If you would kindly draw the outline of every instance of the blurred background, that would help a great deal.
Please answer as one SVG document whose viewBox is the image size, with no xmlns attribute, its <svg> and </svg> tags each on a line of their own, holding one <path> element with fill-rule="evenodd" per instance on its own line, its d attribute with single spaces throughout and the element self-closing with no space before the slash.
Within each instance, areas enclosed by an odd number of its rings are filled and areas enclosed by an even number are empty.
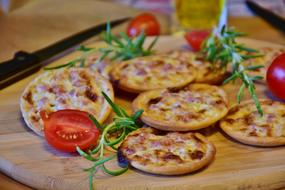
<svg viewBox="0 0 285 190">
<path fill-rule="evenodd" d="M 274 43 L 285 44 L 284 32 L 274 27 L 263 19 L 253 13 L 247 6 L 244 0 L 0 0 L 0 44 L 5 45 L 4 50 L 1 46 L 0 60 L 6 60 L 12 57 L 15 51 L 21 49 L 28 51 L 33 51 L 40 48 L 57 41 L 65 37 L 100 23 L 117 18 L 128 16 L 134 16 L 142 12 L 150 12 L 157 17 L 161 26 L 161 34 L 174 34 L 185 28 L 195 29 L 211 27 L 214 25 L 221 25 L 226 23 L 240 31 L 248 34 L 248 37 L 261 40 L 269 41 Z M 282 17 L 285 17 L 285 0 L 254 0 L 259 4 Z M 116 28 L 117 31 L 125 30 L 126 25 Z"/>
</svg>

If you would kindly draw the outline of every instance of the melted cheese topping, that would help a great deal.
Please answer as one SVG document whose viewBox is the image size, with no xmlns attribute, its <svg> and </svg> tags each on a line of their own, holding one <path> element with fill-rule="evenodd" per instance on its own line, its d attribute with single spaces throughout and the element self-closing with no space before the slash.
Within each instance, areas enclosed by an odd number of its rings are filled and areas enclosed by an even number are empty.
<svg viewBox="0 0 285 190">
<path fill-rule="evenodd" d="M 229 129 L 238 132 L 242 132 L 245 136 L 252 137 L 285 137 L 285 105 L 279 102 L 275 102 L 270 100 L 262 100 L 261 102 L 262 108 L 265 114 L 261 117 L 257 111 L 254 103 L 252 102 L 245 104 L 241 106 L 235 106 L 229 111 L 229 115 L 223 120 Z"/>
<path fill-rule="evenodd" d="M 150 128 L 141 128 L 136 131 L 130 134 L 121 146 L 120 150 L 123 154 L 128 160 L 138 162 L 143 165 L 153 165 L 158 166 L 173 165 L 189 163 L 194 162 L 198 162 L 205 157 L 207 149 L 206 143 L 202 141 L 193 134 L 189 132 L 187 133 L 170 132 L 161 135 L 157 130 Z"/>
<path fill-rule="evenodd" d="M 187 61 L 193 65 L 197 70 L 198 71 L 196 77 L 195 81 L 198 83 L 206 83 L 213 84 L 218 83 L 224 78 L 226 71 L 225 69 L 221 69 L 223 70 L 214 67 L 214 65 L 209 62 L 205 61 L 197 56 L 199 55 L 197 54 L 192 52 L 186 51 L 174 51 L 170 52 L 169 56 L 173 58 L 182 60 L 183 61 Z"/>
<path fill-rule="evenodd" d="M 227 105 L 223 97 L 220 93 L 215 86 L 194 84 L 188 87 L 177 92 L 165 91 L 158 97 L 149 101 L 147 110 L 144 113 L 153 118 L 157 118 L 161 119 L 165 121 L 175 121 L 189 124 L 190 123 L 198 123 L 206 119 L 213 117 L 219 117 L 222 109 L 223 110 L 227 109 Z M 202 88 L 197 88 L 200 86 Z"/>
<path fill-rule="evenodd" d="M 122 63 L 112 71 L 111 72 L 111 80 L 116 81 L 129 87 L 129 88 L 142 89 L 152 89 L 168 87 L 173 87 L 178 86 L 182 84 L 186 84 L 194 80 L 195 75 L 196 71 L 192 64 L 189 63 L 189 61 L 184 61 L 177 59 L 172 58 L 168 56 L 162 55 L 155 55 L 157 56 L 152 56 L 137 58 Z"/>
<path fill-rule="evenodd" d="M 24 109 L 23 111 L 28 112 L 28 117 L 31 122 L 36 126 L 40 125 L 42 128 L 43 124 L 39 113 L 41 110 L 45 110 L 48 113 L 64 109 L 75 109 L 85 111 L 92 114 L 100 120 L 103 115 L 103 112 L 106 108 L 107 104 L 102 96 L 100 91 L 107 91 L 102 86 L 102 79 L 99 78 L 98 73 L 91 74 L 91 73 L 84 69 L 63 69 L 61 70 L 57 70 L 46 72 L 41 75 L 37 78 L 28 86 L 23 95 L 22 100 L 24 103 Z M 106 104 L 104 107 L 103 104 Z"/>
</svg>

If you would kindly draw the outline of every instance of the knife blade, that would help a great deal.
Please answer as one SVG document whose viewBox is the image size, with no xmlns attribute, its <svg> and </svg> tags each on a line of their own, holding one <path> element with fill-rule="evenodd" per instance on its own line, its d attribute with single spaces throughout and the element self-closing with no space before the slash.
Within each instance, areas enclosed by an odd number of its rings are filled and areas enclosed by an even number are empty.
<svg viewBox="0 0 285 190">
<path fill-rule="evenodd" d="M 7 86 L 24 78 L 37 71 L 45 64 L 47 60 L 80 43 L 92 37 L 101 33 L 106 27 L 107 23 L 103 23 L 98 25 L 97 25 L 75 34 L 57 42 L 46 47 L 31 53 L 23 51 L 19 51 L 14 54 L 14 57 L 10 60 L 0 63 L 0 90 Z M 111 21 L 110 22 L 111 27 L 117 26 L 117 25 L 121 24 L 129 19 L 131 19 L 128 17 L 124 18 Z"/>
<path fill-rule="evenodd" d="M 284 32 L 285 32 L 285 19 L 281 17 L 269 10 L 260 6 L 256 3 L 250 0 L 246 0 L 246 4 L 254 13 L 262 18 L 274 27 Z"/>
</svg>

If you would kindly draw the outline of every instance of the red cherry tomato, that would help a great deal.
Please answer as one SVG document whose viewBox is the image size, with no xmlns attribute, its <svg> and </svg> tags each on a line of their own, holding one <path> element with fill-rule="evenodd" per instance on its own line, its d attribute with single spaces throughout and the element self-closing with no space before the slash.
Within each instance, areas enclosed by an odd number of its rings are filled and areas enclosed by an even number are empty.
<svg viewBox="0 0 285 190">
<path fill-rule="evenodd" d="M 266 75 L 267 84 L 271 92 L 277 97 L 285 100 L 285 52 L 274 59 L 272 63 L 269 67 L 267 71 L 267 77 Z"/>
<path fill-rule="evenodd" d="M 99 135 L 99 131 L 97 128 L 89 118 L 89 114 L 85 112 L 77 110 L 72 110 L 66 109 L 68 110 L 63 110 L 57 111 L 52 113 L 47 116 L 44 110 L 40 113 L 42 118 L 44 122 L 44 131 L 45 137 L 48 143 L 55 148 L 62 151 L 67 152 L 76 152 L 76 146 L 78 146 L 83 150 L 88 149 L 88 148 L 96 145 Z"/>
<path fill-rule="evenodd" d="M 143 13 L 139 15 L 132 19 L 128 26 L 127 31 L 127 35 L 131 37 L 136 36 L 138 36 L 143 30 L 145 34 L 145 35 L 150 36 L 159 35 L 160 33 L 160 26 L 158 21 L 155 16 L 149 13 Z"/>
<path fill-rule="evenodd" d="M 194 31 L 191 31 L 186 33 L 185 36 L 184 36 L 190 46 L 192 47 L 193 51 L 199 51 L 201 48 L 202 43 L 210 34 L 210 32 L 206 30 L 198 30 Z"/>
</svg>

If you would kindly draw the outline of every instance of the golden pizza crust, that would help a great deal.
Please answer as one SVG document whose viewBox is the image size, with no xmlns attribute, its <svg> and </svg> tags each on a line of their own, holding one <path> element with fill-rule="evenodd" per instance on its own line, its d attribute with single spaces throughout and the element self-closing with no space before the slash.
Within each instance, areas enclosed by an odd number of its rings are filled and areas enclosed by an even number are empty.
<svg viewBox="0 0 285 190">
<path fill-rule="evenodd" d="M 210 126 L 225 116 L 228 111 L 228 101 L 225 92 L 220 88 L 216 86 L 205 84 L 190 84 L 182 89 L 173 91 L 168 89 L 153 90 L 142 93 L 133 101 L 133 109 L 135 110 L 143 109 L 144 111 L 141 117 L 142 121 L 151 126 L 162 130 L 173 131 L 183 131 L 196 130 Z"/>
<path fill-rule="evenodd" d="M 252 100 L 244 102 L 239 105 L 236 105 L 231 108 L 228 115 L 220 121 L 220 126 L 224 132 L 236 140 L 241 142 L 245 144 L 259 146 L 265 146 L 269 147 L 274 146 L 285 145 L 285 104 L 267 99 L 262 99 L 258 101 L 260 101 L 264 114 L 262 117 L 259 114 L 256 109 L 255 104 Z"/>
<path fill-rule="evenodd" d="M 20 107 L 22 115 L 28 127 L 38 134 L 43 136 L 43 122 L 40 116 L 39 111 L 44 110 L 48 113 L 64 109 L 75 109 L 87 112 L 94 115 L 98 120 L 99 122 L 103 122 L 108 116 L 111 111 L 111 109 L 107 102 L 102 95 L 101 91 L 105 92 L 113 101 L 114 99 L 114 93 L 110 82 L 103 78 L 98 72 L 90 71 L 86 68 L 73 68 L 67 69 L 62 69 L 47 71 L 41 74 L 28 84 L 20 98 Z"/>
<path fill-rule="evenodd" d="M 119 150 L 122 154 L 130 163 L 133 167 L 149 173 L 165 175 L 177 175 L 189 173 L 197 170 L 207 165 L 213 161 L 216 150 L 213 144 L 206 139 L 203 135 L 196 133 L 163 132 L 149 127 L 141 128 L 129 134 L 120 146 Z"/>
<path fill-rule="evenodd" d="M 179 50 L 181 51 L 173 51 L 168 54 L 171 57 L 182 60 L 182 61 L 186 61 L 190 62 L 193 66 L 195 66 L 197 70 L 197 74 L 195 80 L 196 83 L 205 83 L 214 85 L 218 85 L 222 83 L 226 78 L 227 73 L 226 69 L 219 69 L 214 67 L 214 65 L 209 62 L 205 61 L 201 58 L 200 59 L 198 54 L 190 51 L 183 51 Z"/>
<path fill-rule="evenodd" d="M 113 83 L 113 84 L 126 91 L 136 93 L 142 92 L 144 91 L 162 88 L 173 88 L 182 87 L 188 84 L 194 80 L 196 75 L 196 70 L 194 66 L 187 61 L 183 61 L 178 59 L 172 58 L 166 55 L 152 55 L 154 56 L 141 57 L 122 62 L 112 69 L 110 73 L 110 79 Z"/>
</svg>

